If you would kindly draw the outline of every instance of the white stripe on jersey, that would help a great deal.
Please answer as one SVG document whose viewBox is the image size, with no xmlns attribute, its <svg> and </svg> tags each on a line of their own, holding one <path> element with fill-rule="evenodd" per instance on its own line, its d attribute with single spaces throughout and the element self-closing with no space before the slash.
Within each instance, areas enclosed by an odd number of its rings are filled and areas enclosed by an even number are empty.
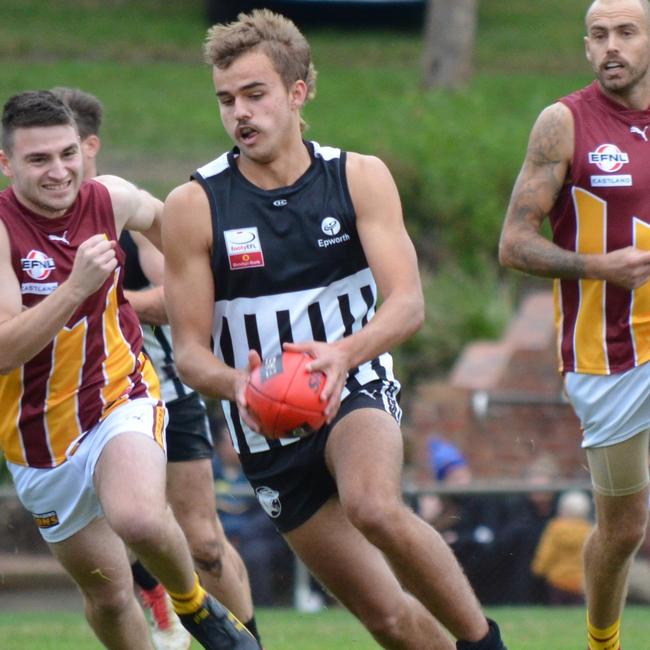
<svg viewBox="0 0 650 650">
<path fill-rule="evenodd" d="M 214 176 L 220 173 L 229 167 L 228 157 L 228 153 L 224 153 L 217 158 L 201 167 L 196 171 L 204 178 L 209 178 L 210 176 Z"/>
<path fill-rule="evenodd" d="M 155 369 L 160 382 L 161 396 L 163 400 L 167 403 L 171 402 L 183 396 L 194 392 L 194 390 L 181 382 L 179 378 L 173 379 L 169 377 L 169 369 L 175 371 L 173 358 L 168 361 L 168 356 L 154 332 L 154 328 L 158 331 L 158 335 L 167 341 L 168 349 L 172 350 L 171 335 L 171 330 L 169 325 L 158 325 L 154 326 L 142 324 L 144 350 L 149 357 Z M 179 393 L 179 389 L 183 391 Z"/>
<path fill-rule="evenodd" d="M 252 298 L 238 298 L 230 301 L 220 300 L 215 303 L 213 336 L 215 344 L 214 352 L 217 357 L 223 359 L 219 346 L 223 317 L 227 320 L 234 353 L 234 367 L 245 368 L 248 362 L 249 345 L 245 317 L 255 318 L 263 358 L 281 353 L 280 333 L 278 329 L 277 312 L 286 311 L 290 314 L 291 332 L 294 342 L 312 341 L 314 337 L 308 315 L 308 306 L 318 304 L 321 311 L 327 341 L 332 342 L 344 338 L 345 326 L 339 306 L 339 296 L 348 296 L 352 320 L 352 333 L 359 331 L 374 315 L 374 305 L 370 310 L 360 291 L 362 287 L 369 286 L 375 299 L 377 288 L 370 270 L 366 268 L 349 277 L 336 281 L 325 287 Z M 361 385 L 380 379 L 395 380 L 391 354 L 385 353 L 378 357 L 382 377 L 377 372 L 370 361 L 360 365 L 354 379 Z M 253 453 L 270 449 L 267 440 L 250 429 L 242 422 L 242 426 L 249 449 Z M 224 414 L 229 424 L 230 431 L 234 431 L 230 403 L 223 401 Z M 297 439 L 282 439 L 282 444 L 290 444 Z M 342 394 L 342 400 L 350 393 L 346 387 Z M 237 440 L 233 438 L 233 442 L 239 453 Z"/>
<path fill-rule="evenodd" d="M 340 157 L 341 153 L 341 149 L 339 148 L 328 146 L 321 146 L 316 141 L 312 141 L 314 148 L 314 155 L 319 156 L 325 160 L 330 160 L 335 159 Z"/>
</svg>

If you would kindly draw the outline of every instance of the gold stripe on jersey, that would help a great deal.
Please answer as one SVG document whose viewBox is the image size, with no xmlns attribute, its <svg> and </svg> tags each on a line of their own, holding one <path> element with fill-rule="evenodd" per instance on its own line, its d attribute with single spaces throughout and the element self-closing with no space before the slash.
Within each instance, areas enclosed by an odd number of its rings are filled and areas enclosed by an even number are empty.
<svg viewBox="0 0 650 650">
<path fill-rule="evenodd" d="M 558 362 L 558 366 L 561 371 L 562 365 L 562 349 L 561 351 L 564 316 L 562 308 L 562 292 L 561 281 L 555 278 L 552 285 L 553 289 L 554 319 L 556 330 L 556 347 Z"/>
<path fill-rule="evenodd" d="M 574 338 L 575 372 L 593 372 L 595 368 L 609 369 L 605 346 L 606 324 L 605 301 L 605 283 L 599 280 L 579 279 L 580 304 L 575 325 Z M 607 205 L 605 201 L 581 188 L 574 188 L 573 195 L 577 221 L 576 252 L 583 254 L 604 254 L 606 250 L 606 233 Z"/>
<path fill-rule="evenodd" d="M 103 316 L 105 349 L 105 361 L 104 365 L 105 385 L 101 392 L 105 404 L 112 405 L 122 396 L 129 392 L 131 385 L 130 375 L 136 366 L 136 361 L 133 352 L 120 327 L 117 294 L 118 268 L 114 275 L 114 282 L 107 295 L 106 302 L 106 308 Z"/>
<path fill-rule="evenodd" d="M 82 369 L 85 358 L 85 350 L 87 330 L 87 321 L 84 317 L 73 328 L 63 328 L 53 340 L 52 368 L 49 379 L 45 411 L 45 417 L 48 445 L 55 462 L 60 463 L 64 458 L 71 439 L 76 439 L 82 432 L 78 416 L 78 401 L 74 397 L 82 381 Z"/>
<path fill-rule="evenodd" d="M 630 323 L 634 345 L 636 365 L 650 360 L 650 281 L 633 291 Z M 633 245 L 637 248 L 650 251 L 650 224 L 634 217 L 633 222 Z"/>
<path fill-rule="evenodd" d="M 13 462 L 26 464 L 25 452 L 21 443 L 22 439 L 18 430 L 18 424 L 23 388 L 22 372 L 24 368 L 20 367 L 15 369 L 8 374 L 0 377 L 0 402 L 3 406 L 3 411 L 0 420 L 0 448 L 8 459 L 17 459 Z"/>
<path fill-rule="evenodd" d="M 159 400 L 161 399 L 161 388 L 159 379 L 153 362 L 145 355 L 141 352 L 138 358 L 140 365 L 140 369 L 144 384 L 146 385 L 149 396 Z"/>
</svg>

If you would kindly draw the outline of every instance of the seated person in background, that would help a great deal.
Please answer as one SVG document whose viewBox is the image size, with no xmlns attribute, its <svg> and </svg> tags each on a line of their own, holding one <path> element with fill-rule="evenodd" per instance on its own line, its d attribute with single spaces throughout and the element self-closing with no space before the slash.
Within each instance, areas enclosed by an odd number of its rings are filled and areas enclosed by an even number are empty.
<svg viewBox="0 0 650 650">
<path fill-rule="evenodd" d="M 582 556 L 582 548 L 593 526 L 589 519 L 592 507 L 590 498 L 583 492 L 575 490 L 563 493 L 558 502 L 558 513 L 546 525 L 535 554 L 532 565 L 533 573 L 544 578 L 547 586 L 549 605 L 584 604 L 584 570 Z"/>
<path fill-rule="evenodd" d="M 437 529 L 453 550 L 481 602 L 488 604 L 502 602 L 503 592 L 498 574 L 502 569 L 501 557 L 498 552 L 498 533 L 505 517 L 505 499 L 499 495 L 483 494 L 460 494 L 447 496 L 423 495 L 418 498 L 418 511 L 421 517 Z M 445 440 L 435 437 L 428 442 L 427 448 L 431 472 L 436 481 L 445 485 L 462 487 L 471 484 L 473 476 L 467 460 L 459 448 Z"/>
</svg>

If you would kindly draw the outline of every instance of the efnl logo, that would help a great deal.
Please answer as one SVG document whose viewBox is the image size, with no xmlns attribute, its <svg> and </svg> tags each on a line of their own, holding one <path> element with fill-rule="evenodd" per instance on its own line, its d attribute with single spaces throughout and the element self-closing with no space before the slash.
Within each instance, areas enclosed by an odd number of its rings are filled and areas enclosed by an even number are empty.
<svg viewBox="0 0 650 650">
<path fill-rule="evenodd" d="M 31 250 L 27 255 L 27 256 L 21 259 L 21 264 L 22 270 L 26 272 L 28 276 L 35 280 L 43 280 L 50 276 L 50 275 L 55 268 L 55 263 L 53 259 L 41 251 Z"/>
<path fill-rule="evenodd" d="M 589 163 L 594 164 L 601 170 L 608 173 L 618 172 L 625 164 L 629 163 L 629 159 L 628 154 L 621 151 L 616 145 L 610 144 L 602 144 L 597 147 L 595 151 L 589 152 L 588 157 Z"/>
</svg>

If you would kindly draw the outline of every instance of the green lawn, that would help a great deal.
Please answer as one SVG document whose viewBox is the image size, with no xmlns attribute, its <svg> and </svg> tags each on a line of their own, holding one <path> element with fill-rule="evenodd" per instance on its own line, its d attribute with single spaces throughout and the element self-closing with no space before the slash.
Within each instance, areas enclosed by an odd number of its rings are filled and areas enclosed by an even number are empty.
<svg viewBox="0 0 650 650">
<path fill-rule="evenodd" d="M 300 614 L 292 610 L 278 609 L 261 609 L 257 615 L 266 650 L 372 650 L 378 647 L 355 619 L 344 610 L 336 607 L 316 614 Z M 584 613 L 583 608 L 522 608 L 491 608 L 487 612 L 499 622 L 510 650 L 583 650 L 585 646 Z M 0 614 L 0 647 L 4 650 L 95 650 L 100 648 L 80 614 L 48 612 L 49 613 Z M 649 647 L 650 629 L 650 611 L 646 606 L 627 607 L 623 627 L 623 642 L 626 650 L 644 650 Z M 192 649 L 200 650 L 195 644 Z"/>
</svg>

